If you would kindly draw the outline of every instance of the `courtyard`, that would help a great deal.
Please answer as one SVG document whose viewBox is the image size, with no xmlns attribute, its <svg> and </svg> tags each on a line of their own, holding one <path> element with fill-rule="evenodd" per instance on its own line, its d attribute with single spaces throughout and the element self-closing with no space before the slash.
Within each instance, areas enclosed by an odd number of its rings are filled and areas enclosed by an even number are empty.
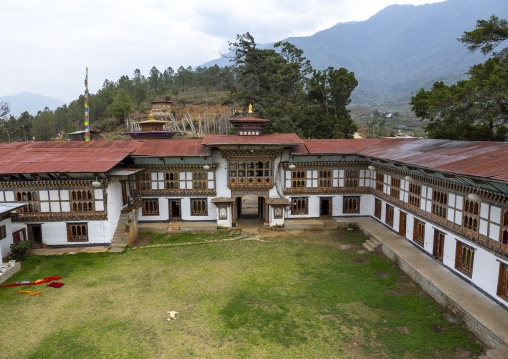
<svg viewBox="0 0 508 359">
<path fill-rule="evenodd" d="M 282 358 L 477 358 L 486 348 L 467 331 L 453 315 L 444 311 L 394 264 L 380 254 L 366 252 L 360 244 L 366 240 L 360 232 L 327 227 L 324 231 L 233 230 L 215 233 L 140 234 L 140 239 L 122 253 L 84 253 L 29 257 L 22 263 L 22 269 L 5 284 L 58 276 L 65 285 L 61 288 L 52 288 L 41 285 L 0 288 L 0 311 L 2 319 L 0 346 L 4 358 L 158 358 L 162 357 L 253 358 L 277 357 Z M 167 321 L 168 311 L 179 311 L 175 320 Z M 18 290 L 44 291 L 33 296 Z"/>
</svg>

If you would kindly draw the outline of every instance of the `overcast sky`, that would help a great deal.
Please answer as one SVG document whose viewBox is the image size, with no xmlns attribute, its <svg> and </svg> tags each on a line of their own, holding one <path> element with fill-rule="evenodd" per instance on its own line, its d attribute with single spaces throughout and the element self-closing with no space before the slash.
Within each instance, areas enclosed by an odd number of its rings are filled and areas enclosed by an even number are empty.
<svg viewBox="0 0 508 359">
<path fill-rule="evenodd" d="M 420 4 L 438 2 L 434 0 L 318 0 L 182 0 L 178 1 L 150 0 L 92 0 L 84 1 L 62 0 L 2 0 L 2 14 L 0 44 L 0 96 L 14 95 L 23 92 L 35 93 L 69 102 L 83 93 L 86 65 L 89 69 L 89 91 L 94 93 L 101 88 L 105 79 L 116 81 L 123 75 L 131 77 L 135 69 L 139 69 L 147 77 L 152 66 L 156 66 L 161 72 L 170 66 L 176 71 L 179 66 L 197 66 L 217 58 L 228 50 L 228 41 L 234 41 L 237 34 L 250 32 L 258 43 L 274 42 L 292 36 L 308 36 L 341 22 L 365 20 L 390 4 Z"/>
</svg>

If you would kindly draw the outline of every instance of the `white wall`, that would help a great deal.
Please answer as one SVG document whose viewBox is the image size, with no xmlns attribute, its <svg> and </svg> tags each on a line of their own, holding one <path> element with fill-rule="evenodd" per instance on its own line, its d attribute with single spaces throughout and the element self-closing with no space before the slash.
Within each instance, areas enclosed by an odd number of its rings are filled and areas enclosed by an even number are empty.
<svg viewBox="0 0 508 359">
<path fill-rule="evenodd" d="M 45 222 L 41 224 L 42 240 L 47 246 L 56 245 L 67 245 L 65 246 L 84 244 L 109 244 L 111 241 L 111 237 L 108 230 L 109 225 L 108 221 L 75 221 L 74 223 L 87 223 L 88 233 L 88 242 L 69 242 L 67 232 L 67 222 Z"/>
<path fill-rule="evenodd" d="M 10 246 L 13 242 L 12 231 L 12 223 L 10 218 L 6 218 L 6 219 L 0 221 L 0 226 L 5 225 L 6 231 L 6 238 L 0 240 L 0 263 L 3 256 L 7 256 L 10 252 Z"/>
<path fill-rule="evenodd" d="M 122 187 L 117 177 L 113 177 L 110 182 L 106 190 L 107 196 L 107 213 L 108 219 L 107 224 L 104 228 L 107 238 L 109 238 L 109 242 L 111 242 L 118 223 L 123 205 L 122 192 Z M 89 222 L 89 225 L 93 222 Z"/>
<path fill-rule="evenodd" d="M 472 242 L 460 237 L 444 228 L 437 226 L 425 219 L 399 208 L 392 203 L 387 203 L 394 207 L 394 224 L 393 228 L 394 232 L 398 233 L 400 214 L 401 210 L 407 213 L 406 226 L 406 239 L 413 243 L 414 221 L 415 218 L 425 223 L 425 232 L 424 245 L 423 249 L 428 255 L 432 256 L 433 252 L 434 236 L 434 230 L 436 229 L 445 234 L 445 238 L 443 252 L 443 260 L 442 264 L 461 277 L 469 281 L 489 295 L 494 298 L 498 298 L 497 293 L 498 278 L 500 265 L 499 258 L 493 254 Z M 455 268 L 455 261 L 457 240 L 475 249 L 472 276 L 471 278 Z M 374 201 L 372 198 L 372 206 L 370 215 L 373 218 L 386 225 L 385 222 L 386 201 L 382 200 L 382 221 L 374 216 Z M 495 211 L 494 221 L 498 221 L 499 214 Z"/>
<path fill-rule="evenodd" d="M 216 189 L 217 197 L 222 197 L 231 198 L 231 191 L 228 186 L 228 164 L 226 159 L 222 157 L 219 151 L 212 151 L 212 157 L 213 163 L 217 163 L 219 168 L 215 171 L 216 179 Z"/>
<path fill-rule="evenodd" d="M 201 198 L 196 196 L 197 197 L 187 197 L 181 199 L 181 204 L 182 220 L 195 221 L 216 221 L 217 218 L 216 213 L 216 206 L 211 201 L 212 197 L 207 197 L 207 216 L 191 216 L 191 198 Z"/>
<path fill-rule="evenodd" d="M 223 220 L 220 220 L 219 217 L 219 207 L 216 207 L 215 210 L 217 221 L 217 226 L 230 227 L 232 227 L 232 205 L 226 207 L 222 207 L 222 208 L 226 208 L 227 212 L 227 219 Z"/>
<path fill-rule="evenodd" d="M 269 225 L 270 227 L 275 226 L 282 226 L 284 225 L 284 221 L 286 209 L 286 207 L 278 207 L 282 209 L 282 218 L 277 218 L 279 219 L 274 218 L 274 207 L 270 205 L 269 206 Z"/>
</svg>

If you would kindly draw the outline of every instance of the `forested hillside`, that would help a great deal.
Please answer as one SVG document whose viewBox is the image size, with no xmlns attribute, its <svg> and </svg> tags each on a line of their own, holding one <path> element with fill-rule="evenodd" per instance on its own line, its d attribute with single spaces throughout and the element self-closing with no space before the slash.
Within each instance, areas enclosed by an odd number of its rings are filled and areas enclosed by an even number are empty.
<svg viewBox="0 0 508 359">
<path fill-rule="evenodd" d="M 393 101 L 403 97 L 409 98 L 422 88 L 430 88 L 435 81 L 443 81 L 448 84 L 467 78 L 465 74 L 472 65 L 486 61 L 485 57 L 478 53 L 472 54 L 457 40 L 465 30 L 474 28 L 477 19 L 487 19 L 494 14 L 501 18 L 508 18 L 508 0 L 448 0 L 443 2 L 416 6 L 410 5 L 392 5 L 384 9 L 365 21 L 357 22 L 339 23 L 332 27 L 307 37 L 293 37 L 282 40 L 289 42 L 302 49 L 314 68 L 323 70 L 329 66 L 346 68 L 354 73 L 359 83 L 352 96 L 353 105 L 370 105 L 379 104 L 387 100 Z M 201 66 L 218 64 L 227 66 L 227 60 L 219 59 Z"/>
<path fill-rule="evenodd" d="M 144 114 L 150 107 L 149 101 L 163 99 L 174 101 L 177 109 L 188 104 L 198 105 L 202 104 L 215 105 L 227 102 L 227 95 L 233 88 L 235 81 L 234 75 L 230 67 L 221 68 L 217 66 L 192 70 L 190 67 L 185 68 L 182 66 L 175 71 L 170 67 L 161 71 L 154 66 L 146 77 L 137 68 L 131 77 L 125 75 L 116 81 L 106 80 L 96 94 L 89 94 L 89 113 L 91 130 L 105 132 L 122 133 L 125 118 L 133 114 Z M 26 111 L 18 117 L 6 115 L 0 122 L 0 142 L 24 141 L 32 139 L 44 141 L 58 138 L 60 134 L 84 129 L 84 97 L 82 94 L 79 98 L 53 111 L 46 109 L 33 116 Z"/>
</svg>

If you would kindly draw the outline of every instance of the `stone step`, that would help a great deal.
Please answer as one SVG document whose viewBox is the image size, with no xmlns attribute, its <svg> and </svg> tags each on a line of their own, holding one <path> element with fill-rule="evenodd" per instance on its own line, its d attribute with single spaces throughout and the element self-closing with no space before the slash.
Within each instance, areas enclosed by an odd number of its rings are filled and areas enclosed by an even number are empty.
<svg viewBox="0 0 508 359">
<path fill-rule="evenodd" d="M 117 224 L 117 227 L 115 231 L 109 248 L 109 252 L 118 253 L 123 252 L 126 246 L 127 238 L 125 234 L 125 229 L 128 222 L 128 214 L 122 213 Z"/>
<path fill-rule="evenodd" d="M 507 346 L 503 344 L 499 344 L 496 346 L 496 350 L 506 357 L 507 359 L 508 357 L 508 346 Z"/>
<path fill-rule="evenodd" d="M 506 359 L 506 357 L 496 350 L 489 349 L 486 353 L 486 357 L 490 359 Z"/>
<path fill-rule="evenodd" d="M 380 252 L 381 250 L 381 243 L 375 239 L 371 237 L 366 242 L 362 243 L 362 246 L 366 249 L 371 252 Z"/>
<path fill-rule="evenodd" d="M 365 241 L 367 242 L 362 243 L 362 245 L 367 251 L 372 252 L 374 251 L 374 249 L 372 245 L 369 241 Z"/>
</svg>

